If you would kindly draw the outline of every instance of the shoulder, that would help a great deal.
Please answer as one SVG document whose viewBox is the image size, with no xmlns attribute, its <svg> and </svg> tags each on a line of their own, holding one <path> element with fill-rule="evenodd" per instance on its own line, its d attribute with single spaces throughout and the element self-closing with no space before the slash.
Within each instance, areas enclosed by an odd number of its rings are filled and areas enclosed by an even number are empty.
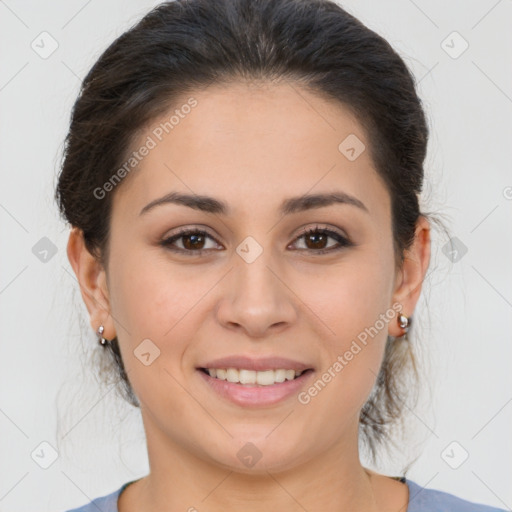
<svg viewBox="0 0 512 512">
<path fill-rule="evenodd" d="M 66 512 L 118 512 L 118 508 L 117 505 L 119 496 L 121 492 L 127 484 L 123 484 L 120 488 L 109 494 L 96 498 L 90 502 L 77 508 L 71 509 Z"/>
<path fill-rule="evenodd" d="M 449 493 L 434 489 L 425 488 L 407 478 L 406 482 L 409 488 L 409 504 L 407 512 L 502 512 L 506 512 L 506 509 L 498 508 L 465 500 Z"/>
</svg>

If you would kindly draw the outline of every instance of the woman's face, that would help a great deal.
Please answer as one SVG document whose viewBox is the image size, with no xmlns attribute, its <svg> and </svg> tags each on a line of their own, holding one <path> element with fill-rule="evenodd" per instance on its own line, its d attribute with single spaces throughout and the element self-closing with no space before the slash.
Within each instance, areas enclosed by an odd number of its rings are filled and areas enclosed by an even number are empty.
<svg viewBox="0 0 512 512">
<path fill-rule="evenodd" d="M 260 87 L 238 84 L 211 88 L 186 96 L 176 108 L 180 113 L 162 129 L 174 111 L 156 121 L 142 134 L 134 150 L 146 145 L 145 155 L 114 192 L 107 280 L 97 279 L 111 313 L 94 312 L 94 328 L 103 323 L 107 339 L 117 335 L 131 384 L 141 404 L 150 457 L 163 459 L 167 450 L 184 451 L 205 461 L 240 471 L 283 470 L 327 453 L 356 458 L 359 413 L 376 380 L 387 336 L 404 334 L 397 325 L 396 309 L 412 315 L 428 262 L 428 239 L 419 237 L 401 272 L 395 272 L 389 192 L 373 167 L 365 132 L 345 108 L 285 83 Z M 189 198 L 148 205 L 171 194 Z M 215 368 L 221 378 L 208 376 L 204 368 Z M 197 232 L 173 239 L 183 229 Z M 262 385 L 237 383 L 238 378 L 247 383 L 256 378 Z M 294 370 L 305 370 L 296 380 Z M 227 368 L 248 370 L 223 372 Z M 318 234 L 303 234 L 317 228 Z"/>
</svg>

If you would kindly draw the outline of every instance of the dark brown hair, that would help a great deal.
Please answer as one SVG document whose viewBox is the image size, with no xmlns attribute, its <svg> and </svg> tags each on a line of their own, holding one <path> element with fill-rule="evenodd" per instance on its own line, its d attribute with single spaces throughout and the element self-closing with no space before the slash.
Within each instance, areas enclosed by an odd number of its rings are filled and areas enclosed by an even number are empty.
<svg viewBox="0 0 512 512">
<path fill-rule="evenodd" d="M 88 249 L 107 269 L 109 232 L 113 191 L 100 200 L 92 192 L 107 182 L 125 160 L 142 129 L 175 105 L 179 97 L 214 84 L 228 84 L 235 81 L 287 81 L 325 98 L 339 102 L 351 111 L 366 132 L 373 164 L 389 190 L 396 266 L 400 268 L 405 251 L 414 241 L 416 223 L 420 215 L 418 198 L 422 189 L 428 130 L 422 104 L 416 92 L 414 78 L 402 59 L 388 42 L 330 0 L 178 0 L 160 4 L 135 25 L 115 40 L 98 59 L 83 81 L 79 97 L 74 105 L 56 192 L 56 199 L 63 217 L 72 225 L 81 229 Z M 406 381 L 406 366 L 417 372 L 409 334 L 409 342 L 388 337 L 383 363 L 374 388 L 360 415 L 360 429 L 375 461 L 376 444 L 389 439 L 390 427 L 402 415 L 404 398 L 412 393 L 414 381 Z M 117 338 L 110 343 L 124 398 L 135 406 L 139 405 L 125 372 Z"/>
</svg>

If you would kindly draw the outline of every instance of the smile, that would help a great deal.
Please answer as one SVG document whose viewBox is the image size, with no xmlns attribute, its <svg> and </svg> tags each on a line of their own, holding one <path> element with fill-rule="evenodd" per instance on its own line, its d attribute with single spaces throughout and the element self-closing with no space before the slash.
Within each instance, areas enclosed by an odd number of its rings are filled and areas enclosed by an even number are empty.
<svg viewBox="0 0 512 512">
<path fill-rule="evenodd" d="M 277 405 L 296 398 L 298 394 L 306 387 L 315 372 L 311 368 L 297 371 L 292 369 L 258 370 L 253 370 L 230 368 L 197 368 L 196 373 L 206 385 L 207 393 L 213 393 L 212 397 L 245 408 L 264 408 Z"/>
</svg>

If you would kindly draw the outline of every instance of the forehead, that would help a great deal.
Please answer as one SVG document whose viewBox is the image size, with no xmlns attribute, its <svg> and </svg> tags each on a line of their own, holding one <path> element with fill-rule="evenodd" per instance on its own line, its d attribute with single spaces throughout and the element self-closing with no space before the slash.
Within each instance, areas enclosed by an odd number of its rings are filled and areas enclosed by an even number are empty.
<svg viewBox="0 0 512 512">
<path fill-rule="evenodd" d="M 141 207 L 168 192 L 177 191 L 217 197 L 228 203 L 235 214 L 252 211 L 256 204 L 264 203 L 267 209 L 277 208 L 285 197 L 336 190 L 344 191 L 361 199 L 373 214 L 384 215 L 389 207 L 388 195 L 383 182 L 375 171 L 366 134 L 352 113 L 340 103 L 327 100 L 292 83 L 268 84 L 235 83 L 214 86 L 182 96 L 166 114 L 155 120 L 143 131 L 133 149 L 146 145 L 151 148 L 130 173 L 113 200 Z M 355 147 L 356 157 L 348 151 Z"/>
</svg>

